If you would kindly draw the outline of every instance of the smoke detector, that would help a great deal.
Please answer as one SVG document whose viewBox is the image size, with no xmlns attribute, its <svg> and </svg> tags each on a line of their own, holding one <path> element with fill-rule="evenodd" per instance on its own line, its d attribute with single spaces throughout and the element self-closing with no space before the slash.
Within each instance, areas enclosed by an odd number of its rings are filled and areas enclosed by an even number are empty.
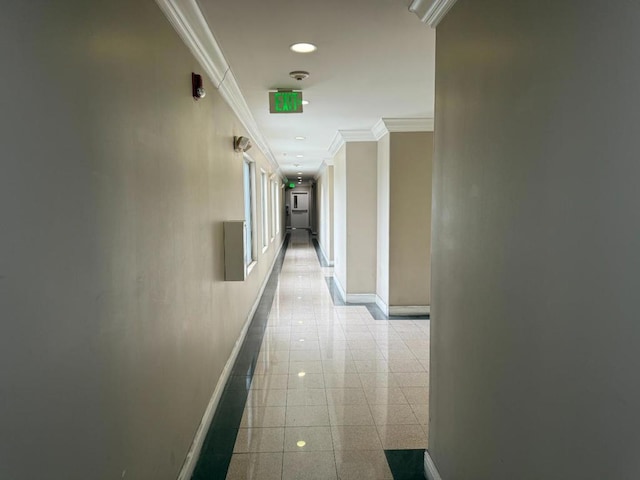
<svg viewBox="0 0 640 480">
<path fill-rule="evenodd" d="M 309 77 L 309 72 L 303 71 L 293 71 L 289 73 L 290 77 L 291 77 L 299 81 L 303 80 Z"/>
</svg>

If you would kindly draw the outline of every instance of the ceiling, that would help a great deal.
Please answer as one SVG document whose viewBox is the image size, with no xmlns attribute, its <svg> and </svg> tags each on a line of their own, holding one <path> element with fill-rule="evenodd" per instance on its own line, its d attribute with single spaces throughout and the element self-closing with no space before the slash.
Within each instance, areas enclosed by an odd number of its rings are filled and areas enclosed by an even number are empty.
<svg viewBox="0 0 640 480">
<path fill-rule="evenodd" d="M 225 58 L 258 127 L 285 176 L 293 178 L 301 171 L 306 179 L 317 172 L 323 161 L 330 158 L 329 150 L 338 130 L 369 130 L 382 118 L 434 117 L 435 31 L 424 24 L 407 9 L 409 0 L 198 0 L 199 6 Z M 268 92 L 277 88 L 302 89 L 304 99 L 310 102 L 301 114 L 269 114 Z M 309 42 L 317 45 L 318 51 L 308 54 L 294 53 L 288 48 L 296 42 Z M 306 69 L 311 75 L 307 80 L 297 81 L 289 77 L 289 71 Z M 296 140 L 295 136 L 304 136 L 305 140 Z"/>
</svg>

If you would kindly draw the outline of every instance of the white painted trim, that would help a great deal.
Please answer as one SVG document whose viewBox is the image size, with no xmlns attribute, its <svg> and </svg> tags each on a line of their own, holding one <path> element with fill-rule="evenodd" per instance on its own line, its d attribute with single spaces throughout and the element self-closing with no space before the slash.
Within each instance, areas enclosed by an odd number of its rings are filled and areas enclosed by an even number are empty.
<svg viewBox="0 0 640 480">
<path fill-rule="evenodd" d="M 434 132 L 434 119 L 426 117 L 417 117 L 415 118 L 381 118 L 384 124 L 389 132 Z"/>
<path fill-rule="evenodd" d="M 270 163 L 275 172 L 279 172 L 280 168 L 262 133 L 259 129 L 224 56 L 196 0 L 155 0 L 180 37 L 190 50 L 209 78 L 236 115 L 246 129 L 248 134 Z"/>
<path fill-rule="evenodd" d="M 339 151 L 345 143 L 345 141 L 340 132 L 341 131 L 337 131 L 329 147 L 328 152 L 330 159 L 325 159 L 325 163 L 329 164 L 333 164 L 333 160 Z"/>
<path fill-rule="evenodd" d="M 204 69 L 217 89 L 220 85 L 228 68 L 226 60 L 195 0 L 155 0 L 181 38 Z"/>
<path fill-rule="evenodd" d="M 190 480 L 192 476 L 203 446 L 204 440 L 209 429 L 226 383 L 230 375 L 247 333 L 252 319 L 257 309 L 276 262 L 284 245 L 284 236 L 283 238 L 280 247 L 274 256 L 269 271 L 267 273 L 238 338 L 221 374 L 197 430 L 178 477 L 178 480 Z"/>
<path fill-rule="evenodd" d="M 389 312 L 388 315 L 403 316 L 412 316 L 425 315 L 430 314 L 430 306 L 389 306 L 388 309 Z"/>
<path fill-rule="evenodd" d="M 376 299 L 375 302 L 377 306 L 381 309 L 384 314 L 388 316 L 389 314 L 388 306 L 384 300 L 378 295 L 376 295 Z"/>
<path fill-rule="evenodd" d="M 338 279 L 336 275 L 334 275 L 333 278 L 335 284 L 337 288 L 339 294 L 343 302 L 347 303 L 345 290 Z"/>
<path fill-rule="evenodd" d="M 422 22 L 435 29 L 456 2 L 456 0 L 414 0 L 409 7 L 409 11 L 414 13 L 419 17 Z"/>
<path fill-rule="evenodd" d="M 376 141 L 380 140 L 383 136 L 389 133 L 389 131 L 385 123 L 383 118 L 380 118 L 374 125 L 371 130 L 372 134 L 376 140 Z"/>
<path fill-rule="evenodd" d="M 380 140 L 385 135 L 391 132 L 434 132 L 434 119 L 426 117 L 410 117 L 408 118 L 382 118 L 372 127 L 371 131 L 376 140 Z"/>
<path fill-rule="evenodd" d="M 338 132 L 342 137 L 345 142 L 354 142 L 377 141 L 371 130 L 339 130 Z"/>
<path fill-rule="evenodd" d="M 353 304 L 358 304 L 375 303 L 376 299 L 376 294 L 350 294 L 346 293 L 346 303 Z"/>
<path fill-rule="evenodd" d="M 427 449 L 426 451 L 425 449 L 424 464 L 425 473 L 427 480 L 442 480 L 442 479 Z"/>
</svg>

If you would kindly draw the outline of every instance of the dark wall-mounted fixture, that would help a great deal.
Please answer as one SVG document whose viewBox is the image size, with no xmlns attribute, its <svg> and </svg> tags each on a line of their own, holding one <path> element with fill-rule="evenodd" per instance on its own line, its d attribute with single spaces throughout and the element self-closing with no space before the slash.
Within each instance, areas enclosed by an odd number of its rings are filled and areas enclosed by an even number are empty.
<svg viewBox="0 0 640 480">
<path fill-rule="evenodd" d="M 251 148 L 252 146 L 250 139 L 246 137 L 242 136 L 238 137 L 234 135 L 234 142 L 233 140 L 234 150 L 237 152 L 245 152 Z"/>
<path fill-rule="evenodd" d="M 206 96 L 206 92 L 203 86 L 202 76 L 194 73 L 192 73 L 192 95 L 194 99 L 198 100 Z"/>
</svg>

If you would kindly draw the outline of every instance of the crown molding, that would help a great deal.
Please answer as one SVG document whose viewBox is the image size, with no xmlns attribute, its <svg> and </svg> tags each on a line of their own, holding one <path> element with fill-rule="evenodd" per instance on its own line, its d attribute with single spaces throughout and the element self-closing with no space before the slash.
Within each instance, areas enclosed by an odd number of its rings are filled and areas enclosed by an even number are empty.
<svg viewBox="0 0 640 480">
<path fill-rule="evenodd" d="M 204 16 L 195 0 L 156 0 L 156 2 L 180 37 L 190 50 L 220 94 L 233 110 L 255 144 L 263 153 L 273 168 L 274 172 L 280 173 L 280 167 L 252 115 L 232 72 Z"/>
<path fill-rule="evenodd" d="M 389 132 L 425 132 L 434 131 L 434 118 L 420 117 L 418 118 L 383 118 L 382 120 L 384 124 Z"/>
<path fill-rule="evenodd" d="M 338 132 L 342 137 L 345 142 L 356 142 L 377 141 L 371 130 L 339 130 Z"/>
<path fill-rule="evenodd" d="M 370 130 L 338 130 L 335 135 L 328 149 L 328 155 L 332 161 L 342 146 L 347 142 L 379 141 L 385 135 L 391 132 L 434 132 L 434 119 L 426 117 L 408 117 L 406 118 L 382 118 L 377 121 Z"/>
<path fill-rule="evenodd" d="M 376 140 L 380 140 L 385 134 L 392 132 L 434 132 L 434 118 L 420 117 L 415 118 L 382 118 L 373 126 L 371 131 Z"/>
<path fill-rule="evenodd" d="M 345 143 L 345 141 L 339 130 L 337 131 L 330 145 L 328 150 L 328 154 L 332 162 L 334 158 Z"/>
<path fill-rule="evenodd" d="M 422 22 L 435 29 L 456 2 L 458 0 L 413 0 L 409 7 L 409 11 L 416 14 Z"/>
<path fill-rule="evenodd" d="M 376 140 L 380 140 L 383 136 L 389 133 L 389 131 L 385 123 L 383 118 L 380 118 L 374 125 L 371 130 L 371 131 L 373 135 Z"/>
</svg>

